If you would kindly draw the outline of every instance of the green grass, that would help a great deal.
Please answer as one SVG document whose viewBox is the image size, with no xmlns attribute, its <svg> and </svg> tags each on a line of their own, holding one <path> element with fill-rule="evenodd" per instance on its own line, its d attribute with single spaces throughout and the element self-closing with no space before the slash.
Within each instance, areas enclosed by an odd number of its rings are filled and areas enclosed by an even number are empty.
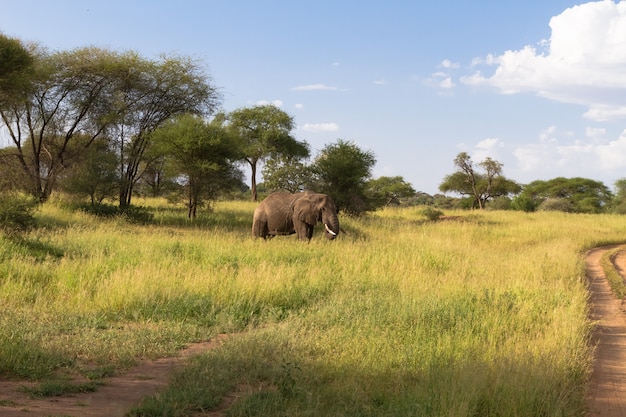
<svg viewBox="0 0 626 417">
<path fill-rule="evenodd" d="M 119 218 L 101 219 L 48 204 L 36 214 L 40 225 L 20 239 L 0 239 L 0 376 L 54 382 L 63 373 L 110 374 L 121 371 L 140 359 L 171 355 L 187 343 L 212 337 L 219 332 L 236 333 L 219 348 L 195 358 L 173 378 L 169 390 L 146 400 L 130 414 L 140 416 L 180 415 L 215 408 L 228 393 L 239 396 L 226 415 L 323 416 L 580 416 L 584 414 L 584 390 L 590 367 L 589 324 L 583 251 L 594 246 L 622 241 L 626 227 L 626 217 L 611 215 L 581 215 L 557 213 L 479 212 L 447 212 L 448 219 L 434 222 L 425 218 L 421 208 L 389 209 L 358 219 L 342 218 L 342 228 L 349 232 L 328 243 L 318 229 L 311 243 L 300 243 L 292 236 L 263 241 L 251 238 L 252 202 L 223 202 L 193 223 L 185 219 L 185 212 L 158 201 L 140 202 L 154 215 L 152 225 L 131 224 Z"/>
</svg>

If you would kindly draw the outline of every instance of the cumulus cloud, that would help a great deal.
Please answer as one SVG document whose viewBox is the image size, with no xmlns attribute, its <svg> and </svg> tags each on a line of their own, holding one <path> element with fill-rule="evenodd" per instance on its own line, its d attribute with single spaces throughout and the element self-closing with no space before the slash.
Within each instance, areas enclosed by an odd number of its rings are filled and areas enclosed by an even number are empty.
<svg viewBox="0 0 626 417">
<path fill-rule="evenodd" d="M 534 46 L 528 46 L 516 51 L 509 50 L 498 56 L 490 55 L 472 60 L 472 67 L 484 65 L 497 68 L 491 75 L 485 75 L 477 69 L 472 75 L 461 78 L 461 82 L 470 85 L 482 85 L 494 87 L 506 94 L 529 92 L 557 101 L 588 106 L 584 118 L 600 121 L 626 117 L 626 23 L 626 2 L 601 1 L 587 3 L 569 8 L 550 20 L 551 38 Z"/>
<path fill-rule="evenodd" d="M 606 132 L 602 129 L 591 128 L 587 129 L 587 139 L 581 140 L 573 140 L 565 134 L 565 140 L 555 128 L 550 128 L 548 133 L 542 132 L 537 143 L 525 144 L 517 147 L 513 152 L 519 169 L 524 172 L 543 173 L 547 176 L 553 175 L 562 176 L 580 176 L 582 171 L 586 172 L 586 175 L 603 176 L 609 173 L 614 173 L 618 175 L 626 169 L 626 130 L 617 138 L 613 140 L 607 140 L 603 138 Z"/>
<path fill-rule="evenodd" d="M 489 157 L 493 159 L 499 159 L 498 153 L 498 149 L 504 146 L 501 140 L 497 138 L 487 138 L 477 143 L 472 154 L 472 159 L 476 162 L 481 162 Z"/>
<path fill-rule="evenodd" d="M 444 59 L 440 64 L 439 66 L 443 68 L 450 69 L 455 69 L 460 67 L 460 65 L 459 63 L 455 63 L 451 61 L 448 59 Z"/>
<path fill-rule="evenodd" d="M 307 123 L 299 127 L 301 130 L 311 132 L 334 132 L 339 130 L 339 126 L 336 123 L 332 122 L 330 123 Z"/>
<path fill-rule="evenodd" d="M 273 101 L 265 100 L 259 100 L 254 104 L 259 105 L 273 105 L 277 107 L 282 107 L 283 105 L 283 101 L 281 100 L 271 100 Z"/>
<path fill-rule="evenodd" d="M 307 85 L 303 85 L 297 86 L 292 88 L 293 91 L 310 91 L 323 90 L 332 91 L 337 90 L 337 87 L 331 86 L 329 86 L 325 84 L 309 84 Z"/>
</svg>

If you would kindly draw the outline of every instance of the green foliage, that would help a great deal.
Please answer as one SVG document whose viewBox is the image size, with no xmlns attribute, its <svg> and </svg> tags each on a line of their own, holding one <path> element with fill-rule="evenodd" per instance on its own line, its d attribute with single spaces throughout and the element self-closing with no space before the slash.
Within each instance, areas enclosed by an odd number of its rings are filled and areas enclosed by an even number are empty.
<svg viewBox="0 0 626 417">
<path fill-rule="evenodd" d="M 430 207 L 427 207 L 421 210 L 422 213 L 428 220 L 433 221 L 438 221 L 444 214 L 443 212 L 434 208 Z"/>
<path fill-rule="evenodd" d="M 313 164 L 313 169 L 316 174 L 318 183 L 314 189 L 319 192 L 325 193 L 331 196 L 336 205 L 338 210 L 353 215 L 358 215 L 374 208 L 370 197 L 367 193 L 366 185 L 372 174 L 371 172 L 376 162 L 375 156 L 372 151 L 363 151 L 355 144 L 339 139 L 336 143 L 328 145 L 320 151 Z"/>
<path fill-rule="evenodd" d="M 217 199 L 221 193 L 241 186 L 243 175 L 241 171 L 233 164 L 242 157 L 242 152 L 237 143 L 224 127 L 216 123 L 208 124 L 200 118 L 192 115 L 185 115 L 163 125 L 152 133 L 153 151 L 164 159 L 164 171 L 168 172 L 170 177 L 176 178 L 180 191 L 174 195 L 178 194 L 188 207 L 188 218 L 196 219 L 197 209 Z"/>
<path fill-rule="evenodd" d="M 484 172 L 480 172 L 475 169 L 470 156 L 464 152 L 460 152 L 455 159 L 454 163 L 457 168 L 456 172 L 445 177 L 439 188 L 441 192 L 454 192 L 463 196 L 467 196 L 472 198 L 471 208 L 484 208 L 486 203 L 498 197 L 507 196 L 521 192 L 521 186 L 515 182 L 506 178 L 502 174 L 502 170 L 503 164 L 488 157 L 483 161 L 478 164 Z"/>
<path fill-rule="evenodd" d="M 539 210 L 555 210 L 568 212 L 587 213 L 598 213 L 604 211 L 610 204 L 613 200 L 613 196 L 610 190 L 601 182 L 583 178 L 567 178 L 559 177 L 551 180 L 544 181 L 540 180 L 532 182 L 524 187 L 520 197 L 526 201 L 530 200 Z"/>
<path fill-rule="evenodd" d="M 31 54 L 18 39 L 8 37 L 0 33 L 0 104 L 5 104 L 15 100 L 15 96 L 23 94 L 23 90 L 28 84 L 30 80 L 30 72 L 34 62 L 34 58 Z"/>
<path fill-rule="evenodd" d="M 626 214 L 626 178 L 623 178 L 616 181 L 615 184 L 616 193 L 610 207 L 610 211 L 614 213 Z"/>
<path fill-rule="evenodd" d="M 571 212 L 575 211 L 571 201 L 565 198 L 547 198 L 541 202 L 537 208 L 538 211 L 552 211 Z"/>
<path fill-rule="evenodd" d="M 400 176 L 391 177 L 383 176 L 376 179 L 371 179 L 366 183 L 367 193 L 374 202 L 375 200 L 375 206 L 380 207 L 387 205 L 399 205 L 402 198 L 403 199 L 413 197 L 416 193 L 411 184 L 406 181 Z"/>
<path fill-rule="evenodd" d="M 314 175 L 312 168 L 309 166 L 298 157 L 275 157 L 266 162 L 262 170 L 264 181 L 263 185 L 266 189 L 273 190 L 286 190 L 293 193 L 309 188 L 313 181 Z"/>
<path fill-rule="evenodd" d="M 116 153 L 110 149 L 109 144 L 105 141 L 96 141 L 83 151 L 71 167 L 63 173 L 63 177 L 59 179 L 60 186 L 63 191 L 80 199 L 87 197 L 90 199 L 92 205 L 100 204 L 104 199 L 116 196 L 119 191 L 118 159 Z M 79 143 L 79 146 L 84 146 L 84 143 Z"/>
<path fill-rule="evenodd" d="M 0 230 L 10 234 L 20 232 L 24 232 L 34 226 L 35 222 L 33 215 L 38 206 L 38 202 L 33 198 L 22 194 L 5 192 L 0 194 Z"/>
<path fill-rule="evenodd" d="M 86 213 L 104 218 L 118 218 L 126 220 L 130 223 L 141 224 L 147 224 L 151 223 L 154 217 L 154 214 L 150 208 L 139 206 L 131 206 L 123 207 L 107 204 L 97 204 L 81 205 L 79 204 L 74 206 L 76 208 Z"/>
<path fill-rule="evenodd" d="M 527 196 L 522 193 L 522 194 L 516 196 L 512 199 L 511 204 L 511 209 L 519 211 L 530 212 L 534 212 L 537 208 L 537 203 L 531 198 Z"/>
<path fill-rule="evenodd" d="M 310 153 L 308 143 L 298 141 L 290 135 L 294 125 L 293 117 L 277 107 L 272 105 L 258 105 L 253 107 L 236 109 L 224 117 L 229 120 L 229 127 L 232 133 L 240 141 L 244 155 L 243 159 L 251 166 L 251 186 L 252 200 L 257 201 L 256 177 L 257 173 L 257 166 L 259 162 L 278 157 L 284 157 L 307 158 Z"/>
</svg>

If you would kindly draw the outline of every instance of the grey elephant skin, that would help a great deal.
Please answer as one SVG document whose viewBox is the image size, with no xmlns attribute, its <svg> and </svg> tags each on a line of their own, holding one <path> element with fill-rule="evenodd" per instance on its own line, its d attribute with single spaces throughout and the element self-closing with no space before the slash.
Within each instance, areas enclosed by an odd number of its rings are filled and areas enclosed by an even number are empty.
<svg viewBox="0 0 626 417">
<path fill-rule="evenodd" d="M 312 238 L 314 228 L 318 222 L 324 223 L 325 237 L 331 240 L 338 235 L 340 230 L 336 207 L 333 201 L 328 195 L 309 191 L 298 193 L 274 192 L 261 202 L 254 212 L 252 231 L 254 237 L 271 238 L 277 235 L 290 235 L 295 233 L 299 240 L 308 241 Z"/>
</svg>

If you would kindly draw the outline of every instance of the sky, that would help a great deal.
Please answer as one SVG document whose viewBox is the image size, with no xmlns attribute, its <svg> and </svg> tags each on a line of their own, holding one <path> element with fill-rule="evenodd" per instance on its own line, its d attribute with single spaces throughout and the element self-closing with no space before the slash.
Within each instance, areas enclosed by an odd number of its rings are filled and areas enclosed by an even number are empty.
<svg viewBox="0 0 626 417">
<path fill-rule="evenodd" d="M 446 175 L 456 171 L 453 161 L 460 152 L 468 153 L 476 165 L 488 157 L 503 163 L 503 175 L 522 184 L 559 177 L 582 177 L 600 181 L 612 189 L 616 180 L 626 177 L 626 2 L 557 0 L 483 0 L 478 2 L 463 0 L 388 0 L 380 3 L 351 0 L 227 0 L 0 0 L 0 33 L 60 51 L 93 45 L 118 51 L 135 51 L 147 59 L 167 55 L 189 56 L 200 61 L 223 96 L 222 110 L 228 111 L 260 104 L 274 104 L 292 116 L 297 127 L 292 133 L 299 140 L 309 142 L 313 156 L 339 139 L 355 143 L 361 150 L 373 152 L 377 161 L 372 176 L 401 176 L 418 191 L 435 194 Z"/>
</svg>

